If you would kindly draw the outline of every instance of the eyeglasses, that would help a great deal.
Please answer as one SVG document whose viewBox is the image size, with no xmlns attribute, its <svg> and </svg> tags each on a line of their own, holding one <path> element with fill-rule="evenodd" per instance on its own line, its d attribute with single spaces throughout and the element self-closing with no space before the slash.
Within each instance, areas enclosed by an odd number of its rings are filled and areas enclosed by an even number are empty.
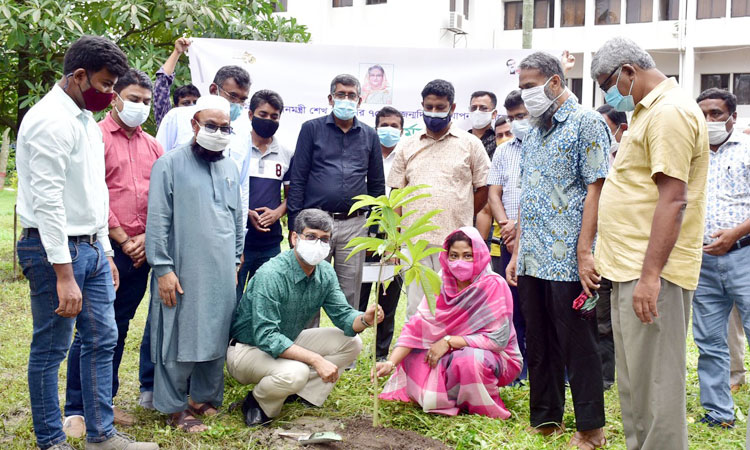
<svg viewBox="0 0 750 450">
<path fill-rule="evenodd" d="M 235 104 L 245 105 L 248 99 L 247 97 L 241 97 L 237 95 L 234 93 L 229 92 L 223 89 L 219 86 L 217 86 L 218 90 L 226 95 L 231 103 L 237 103 Z"/>
<path fill-rule="evenodd" d="M 606 87 L 608 82 L 617 71 L 620 67 L 619 66 L 614 69 L 604 81 L 604 82 L 600 84 L 600 88 L 606 95 L 606 93 L 609 88 L 610 87 Z"/>
<path fill-rule="evenodd" d="M 206 129 L 209 134 L 213 134 L 219 131 L 224 135 L 228 135 L 233 134 L 233 128 L 230 126 L 220 126 L 210 123 L 202 124 L 196 121 L 199 125 Z"/>
<path fill-rule="evenodd" d="M 356 101 L 359 97 L 359 95 L 355 93 L 335 92 L 333 95 L 334 98 L 340 100 L 349 99 L 347 100 Z"/>
<path fill-rule="evenodd" d="M 305 233 L 301 235 L 304 240 L 311 241 L 315 241 L 319 240 L 321 242 L 325 244 L 329 244 L 330 238 L 326 237 L 319 237 L 316 235 L 312 233 Z"/>
</svg>

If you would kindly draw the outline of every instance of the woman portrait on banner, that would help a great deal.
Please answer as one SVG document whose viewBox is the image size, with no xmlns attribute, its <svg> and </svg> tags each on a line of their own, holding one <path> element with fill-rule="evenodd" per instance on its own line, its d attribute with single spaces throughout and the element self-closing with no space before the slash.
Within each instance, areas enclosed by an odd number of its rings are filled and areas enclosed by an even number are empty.
<svg viewBox="0 0 750 450">
<path fill-rule="evenodd" d="M 379 378 L 391 374 L 380 396 L 381 399 L 418 403 L 424 411 L 447 415 L 457 415 L 460 411 L 504 419 L 512 416 L 499 396 L 497 388 L 512 383 L 521 371 L 522 361 L 512 320 L 513 312 L 512 296 L 506 281 L 491 270 L 489 251 L 479 232 L 474 227 L 463 227 L 449 234 L 442 247 L 447 251 L 439 255 L 441 267 L 442 287 L 436 302 L 435 315 L 431 313 L 426 298 L 422 301 L 417 312 L 404 327 L 392 353 L 387 361 L 378 363 L 373 371 Z"/>
<path fill-rule="evenodd" d="M 365 75 L 362 85 L 362 102 L 373 104 L 392 104 L 392 94 L 384 68 L 380 65 L 376 64 L 369 67 Z"/>
</svg>

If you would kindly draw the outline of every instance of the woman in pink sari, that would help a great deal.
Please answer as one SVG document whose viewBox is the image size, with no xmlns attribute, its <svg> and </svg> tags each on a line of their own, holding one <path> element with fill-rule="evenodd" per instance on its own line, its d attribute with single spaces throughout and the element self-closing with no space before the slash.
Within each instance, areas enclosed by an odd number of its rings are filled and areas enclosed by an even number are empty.
<svg viewBox="0 0 750 450">
<path fill-rule="evenodd" d="M 417 312 L 404 327 L 392 353 L 387 361 L 378 363 L 374 370 L 379 378 L 392 373 L 380 397 L 385 400 L 415 401 L 427 412 L 456 416 L 461 411 L 505 419 L 511 415 L 498 395 L 498 387 L 510 384 L 521 371 L 522 360 L 512 322 L 513 308 L 512 296 L 505 280 L 490 270 L 490 254 L 478 231 L 472 227 L 463 227 L 447 236 L 444 245 L 446 252 L 440 254 L 443 284 L 436 302 L 436 311 L 434 316 L 430 311 L 427 301 L 423 300 Z"/>
</svg>

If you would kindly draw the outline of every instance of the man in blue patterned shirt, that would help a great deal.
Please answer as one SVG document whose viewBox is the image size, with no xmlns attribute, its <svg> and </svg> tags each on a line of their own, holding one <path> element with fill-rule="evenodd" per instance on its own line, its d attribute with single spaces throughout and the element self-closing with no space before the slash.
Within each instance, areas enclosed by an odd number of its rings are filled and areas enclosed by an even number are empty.
<svg viewBox="0 0 750 450">
<path fill-rule="evenodd" d="M 599 276 L 594 268 L 593 245 L 595 235 L 599 194 L 608 170 L 607 153 L 611 145 L 609 129 L 599 113 L 581 108 L 565 85 L 563 69 L 558 59 L 541 51 L 527 56 L 519 65 L 519 87 L 532 127 L 523 141 L 521 156 L 521 191 L 518 242 L 506 272 L 510 284 L 518 284 L 521 306 L 526 322 L 526 339 L 530 392 L 530 421 L 533 431 L 547 435 L 561 431 L 565 397 L 565 377 L 566 367 L 573 399 L 577 430 L 569 444 L 587 448 L 598 448 L 606 442 L 602 429 L 605 423 L 601 362 L 597 347 L 597 325 L 595 317 L 583 321 L 570 306 L 583 289 L 589 295 L 599 288 Z"/>
<path fill-rule="evenodd" d="M 693 301 L 693 336 L 699 350 L 698 369 L 701 403 L 707 412 L 701 421 L 711 426 L 734 427 L 734 405 L 730 390 L 730 361 L 727 332 L 731 309 L 736 305 L 746 333 L 750 333 L 750 212 L 750 138 L 733 130 L 736 113 L 737 100 L 735 95 L 725 90 L 712 88 L 700 93 L 697 101 L 707 120 L 710 153 L 707 189 L 707 205 L 703 253 L 699 280 Z"/>
</svg>

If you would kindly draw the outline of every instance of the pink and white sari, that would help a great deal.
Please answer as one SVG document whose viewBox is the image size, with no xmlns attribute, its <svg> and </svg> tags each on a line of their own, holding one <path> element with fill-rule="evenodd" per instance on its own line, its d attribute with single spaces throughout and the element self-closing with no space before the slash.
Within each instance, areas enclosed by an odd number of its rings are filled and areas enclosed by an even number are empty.
<svg viewBox="0 0 750 450">
<path fill-rule="evenodd" d="M 522 360 L 512 322 L 513 310 L 512 296 L 505 279 L 491 271 L 489 252 L 478 231 L 472 227 L 462 227 L 461 231 L 471 239 L 474 258 L 473 283 L 459 292 L 455 278 L 448 269 L 446 252 L 440 254 L 443 284 L 436 302 L 436 311 L 434 315 L 430 312 L 426 299 L 422 301 L 417 312 L 404 327 L 395 346 L 414 349 L 400 364 L 386 384 L 380 398 L 385 400 L 414 401 L 421 405 L 424 411 L 448 415 L 457 415 L 460 410 L 506 420 L 511 415 L 498 395 L 498 387 L 507 385 L 516 379 L 521 370 Z M 469 346 L 445 354 L 432 369 L 425 360 L 426 351 L 436 342 L 447 335 L 463 337 Z"/>
</svg>

